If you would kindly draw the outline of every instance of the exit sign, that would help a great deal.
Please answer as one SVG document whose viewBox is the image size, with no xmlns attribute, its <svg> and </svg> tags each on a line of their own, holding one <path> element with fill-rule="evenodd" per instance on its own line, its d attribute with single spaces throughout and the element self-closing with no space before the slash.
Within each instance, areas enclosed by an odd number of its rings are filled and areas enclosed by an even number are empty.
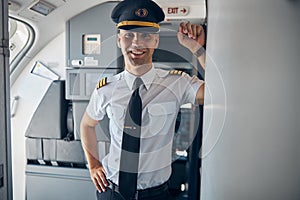
<svg viewBox="0 0 300 200">
<path fill-rule="evenodd" d="M 167 7 L 163 7 L 163 10 L 167 17 L 168 16 L 186 16 L 189 12 L 189 7 L 185 6 L 169 6 Z"/>
</svg>

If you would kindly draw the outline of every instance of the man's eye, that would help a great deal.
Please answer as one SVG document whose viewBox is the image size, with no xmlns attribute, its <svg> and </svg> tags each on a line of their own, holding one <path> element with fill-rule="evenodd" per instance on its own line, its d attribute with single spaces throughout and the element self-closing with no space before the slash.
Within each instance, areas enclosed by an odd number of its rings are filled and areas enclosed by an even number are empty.
<svg viewBox="0 0 300 200">
<path fill-rule="evenodd" d="M 130 39 L 134 37 L 134 34 L 130 33 L 126 33 L 124 36 L 125 38 Z"/>
<path fill-rule="evenodd" d="M 152 36 L 148 33 L 143 33 L 142 36 L 143 39 L 150 39 L 151 37 Z"/>
</svg>

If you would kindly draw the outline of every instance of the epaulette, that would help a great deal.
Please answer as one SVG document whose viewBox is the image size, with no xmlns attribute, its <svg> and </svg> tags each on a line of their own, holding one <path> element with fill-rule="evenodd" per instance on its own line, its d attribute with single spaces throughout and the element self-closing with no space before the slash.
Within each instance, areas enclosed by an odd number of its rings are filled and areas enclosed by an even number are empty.
<svg viewBox="0 0 300 200">
<path fill-rule="evenodd" d="M 173 75 L 182 75 L 183 71 L 177 70 L 172 70 L 168 72 L 170 73 L 168 74 Z"/>
<path fill-rule="evenodd" d="M 106 85 L 107 83 L 107 77 L 106 77 L 102 79 L 98 82 L 98 83 L 96 87 L 98 89 Z"/>
</svg>

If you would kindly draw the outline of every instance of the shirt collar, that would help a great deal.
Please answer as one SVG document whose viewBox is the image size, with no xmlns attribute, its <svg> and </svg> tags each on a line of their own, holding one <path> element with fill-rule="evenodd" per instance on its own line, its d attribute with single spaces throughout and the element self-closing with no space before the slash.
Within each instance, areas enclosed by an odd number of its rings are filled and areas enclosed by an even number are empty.
<svg viewBox="0 0 300 200">
<path fill-rule="evenodd" d="M 147 73 L 146 73 L 140 77 L 142 80 L 147 90 L 149 89 L 155 77 L 155 70 L 153 66 L 152 67 Z M 136 78 L 137 77 L 126 70 L 125 71 L 125 79 L 127 84 L 131 91 L 133 88 L 133 84 Z"/>
</svg>

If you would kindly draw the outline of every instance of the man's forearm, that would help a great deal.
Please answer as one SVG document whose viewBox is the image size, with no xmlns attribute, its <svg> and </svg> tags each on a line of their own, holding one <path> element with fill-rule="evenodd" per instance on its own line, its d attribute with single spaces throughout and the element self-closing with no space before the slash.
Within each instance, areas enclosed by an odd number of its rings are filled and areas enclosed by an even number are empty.
<svg viewBox="0 0 300 200">
<path fill-rule="evenodd" d="M 95 129 L 93 127 L 85 126 L 81 126 L 81 142 L 88 162 L 89 168 L 93 168 L 97 167 L 101 165 L 98 154 L 97 145 L 97 141 Z"/>
<path fill-rule="evenodd" d="M 196 46 L 196 50 L 193 49 L 193 48 L 189 50 L 193 53 L 193 55 L 196 57 L 203 68 L 205 71 L 205 63 L 206 55 L 206 51 L 204 47 L 200 45 L 196 45 L 195 48 Z"/>
<path fill-rule="evenodd" d="M 198 60 L 204 70 L 205 70 L 205 64 L 206 66 L 205 62 L 206 58 L 206 53 L 203 53 L 201 56 L 197 57 Z"/>
</svg>

